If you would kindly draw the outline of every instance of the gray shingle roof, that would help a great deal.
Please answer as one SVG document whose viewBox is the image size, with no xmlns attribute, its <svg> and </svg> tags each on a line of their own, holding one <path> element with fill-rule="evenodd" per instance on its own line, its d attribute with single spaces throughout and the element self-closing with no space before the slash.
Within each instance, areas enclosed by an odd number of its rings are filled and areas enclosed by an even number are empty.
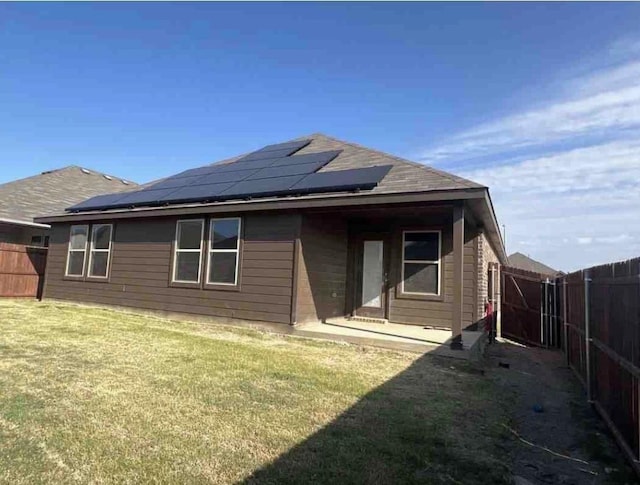
<svg viewBox="0 0 640 485">
<path fill-rule="evenodd" d="M 318 172 L 363 168 L 382 165 L 393 165 L 392 169 L 375 188 L 365 192 L 378 194 L 393 193 L 403 193 L 472 188 L 486 188 L 483 185 L 444 171 L 350 142 L 337 139 L 321 133 L 317 133 L 282 142 L 283 143 L 301 140 L 312 140 L 310 144 L 295 153 L 297 155 L 335 150 L 343 150 L 338 156 Z M 247 153 L 217 162 L 210 165 L 231 163 L 246 155 Z"/>
<path fill-rule="evenodd" d="M 508 257 L 509 266 L 524 270 L 542 274 L 549 276 L 555 276 L 562 273 L 561 272 L 550 267 L 523 254 L 519 252 L 515 252 Z"/>
<path fill-rule="evenodd" d="M 32 222 L 35 217 L 63 212 L 65 208 L 91 197 L 107 193 L 112 193 L 136 189 L 138 185 L 132 182 L 124 183 L 122 179 L 82 168 L 77 166 L 68 166 L 62 168 L 41 173 L 41 174 L 17 180 L 0 185 L 0 217 L 17 221 Z"/>
<path fill-rule="evenodd" d="M 320 170 L 321 172 L 368 167 L 379 165 L 393 165 L 392 169 L 371 193 L 402 193 L 471 188 L 480 188 L 484 186 L 458 176 L 421 164 L 353 143 L 336 139 L 319 133 L 298 139 L 312 139 L 312 143 L 296 153 L 301 154 L 332 150 L 344 150 L 341 154 L 331 162 Z"/>
<path fill-rule="evenodd" d="M 361 192 L 363 194 L 378 194 L 409 193 L 442 190 L 477 188 L 487 188 L 482 185 L 456 175 L 357 144 L 337 139 L 321 133 L 317 133 L 277 143 L 285 143 L 302 140 L 312 140 L 310 144 L 294 153 L 298 155 L 336 150 L 341 150 L 340 154 L 328 164 L 318 171 L 322 172 L 362 168 L 384 165 L 392 165 L 392 169 L 375 188 Z M 252 152 L 247 152 L 243 154 L 209 164 L 214 165 L 231 163 Z M 147 188 L 164 180 L 164 178 L 142 184 L 139 188 Z M 297 200 L 316 196 L 311 194 L 306 196 L 298 196 Z"/>
</svg>

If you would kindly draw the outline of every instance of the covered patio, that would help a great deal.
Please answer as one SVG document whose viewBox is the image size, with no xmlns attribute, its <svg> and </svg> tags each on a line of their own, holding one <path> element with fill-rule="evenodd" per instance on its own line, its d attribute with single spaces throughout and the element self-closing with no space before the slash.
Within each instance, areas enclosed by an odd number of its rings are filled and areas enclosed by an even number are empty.
<svg viewBox="0 0 640 485">
<path fill-rule="evenodd" d="M 305 324 L 297 327 L 293 330 L 293 335 L 305 337 L 379 347 L 388 349 L 438 355 L 471 361 L 478 360 L 482 354 L 485 343 L 485 333 L 478 331 L 462 330 L 462 349 L 452 349 L 451 345 L 453 337 L 450 329 L 425 328 L 420 326 L 389 323 L 376 323 L 347 317 L 330 319 L 323 323 L 318 322 Z"/>
</svg>

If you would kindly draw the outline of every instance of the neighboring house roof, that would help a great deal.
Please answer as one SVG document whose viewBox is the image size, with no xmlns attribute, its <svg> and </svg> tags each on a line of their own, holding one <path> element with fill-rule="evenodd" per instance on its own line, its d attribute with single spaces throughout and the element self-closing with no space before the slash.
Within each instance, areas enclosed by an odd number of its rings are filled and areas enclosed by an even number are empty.
<svg viewBox="0 0 640 485">
<path fill-rule="evenodd" d="M 519 252 L 516 252 L 508 257 L 509 266 L 524 270 L 551 276 L 556 276 L 562 272 L 554 269 Z"/>
<path fill-rule="evenodd" d="M 69 206 L 91 197 L 102 194 L 133 190 L 139 185 L 115 177 L 72 165 L 62 168 L 44 172 L 38 175 L 5 183 L 0 185 L 0 220 L 17 224 L 32 224 L 35 217 L 59 213 Z"/>
<path fill-rule="evenodd" d="M 152 207 L 140 205 L 135 207 L 106 209 L 101 211 L 90 211 L 42 218 L 42 223 L 83 218 L 88 220 L 111 214 L 115 217 L 123 217 L 168 214 L 174 209 L 179 211 L 200 210 L 205 206 L 210 213 L 215 208 L 221 210 L 243 210 L 249 205 L 255 209 L 259 206 L 266 209 L 286 205 L 298 207 L 302 204 L 321 204 L 330 199 L 333 206 L 353 203 L 355 199 L 368 203 L 386 203 L 392 196 L 405 202 L 467 199 L 480 222 L 486 229 L 491 243 L 499 254 L 501 261 L 506 262 L 506 255 L 487 187 L 461 177 L 418 163 L 407 160 L 353 143 L 341 140 L 319 133 L 290 140 L 285 143 L 307 140 L 312 141 L 292 155 L 300 155 L 339 150 L 338 156 L 321 168 L 317 173 L 381 166 L 391 166 L 390 170 L 375 187 L 370 190 L 316 193 L 287 196 L 257 196 L 242 200 L 223 200 L 215 201 L 204 198 L 200 202 L 180 203 L 169 203 Z M 234 163 L 247 154 L 243 154 L 210 165 Z M 144 189 L 151 189 L 153 184 L 145 184 Z"/>
</svg>

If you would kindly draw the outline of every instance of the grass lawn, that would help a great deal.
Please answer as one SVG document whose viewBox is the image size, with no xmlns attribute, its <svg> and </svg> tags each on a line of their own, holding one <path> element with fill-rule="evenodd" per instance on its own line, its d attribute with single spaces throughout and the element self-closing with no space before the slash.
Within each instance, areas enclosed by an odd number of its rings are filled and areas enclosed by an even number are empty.
<svg viewBox="0 0 640 485">
<path fill-rule="evenodd" d="M 0 483 L 140 483 L 506 483 L 508 474 L 500 459 L 502 408 L 488 381 L 465 364 L 409 354 L 278 336 L 250 330 L 176 321 L 142 315 L 55 302 L 0 300 Z"/>
</svg>

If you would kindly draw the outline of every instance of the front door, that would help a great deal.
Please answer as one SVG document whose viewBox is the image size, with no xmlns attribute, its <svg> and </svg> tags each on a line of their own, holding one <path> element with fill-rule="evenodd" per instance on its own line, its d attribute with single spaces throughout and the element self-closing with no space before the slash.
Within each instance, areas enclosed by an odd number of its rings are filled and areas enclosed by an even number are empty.
<svg viewBox="0 0 640 485">
<path fill-rule="evenodd" d="M 358 242 L 356 279 L 355 292 L 355 315 L 379 318 L 386 318 L 386 294 L 387 272 L 386 255 L 387 251 L 385 239 L 381 238 L 366 238 Z"/>
</svg>

